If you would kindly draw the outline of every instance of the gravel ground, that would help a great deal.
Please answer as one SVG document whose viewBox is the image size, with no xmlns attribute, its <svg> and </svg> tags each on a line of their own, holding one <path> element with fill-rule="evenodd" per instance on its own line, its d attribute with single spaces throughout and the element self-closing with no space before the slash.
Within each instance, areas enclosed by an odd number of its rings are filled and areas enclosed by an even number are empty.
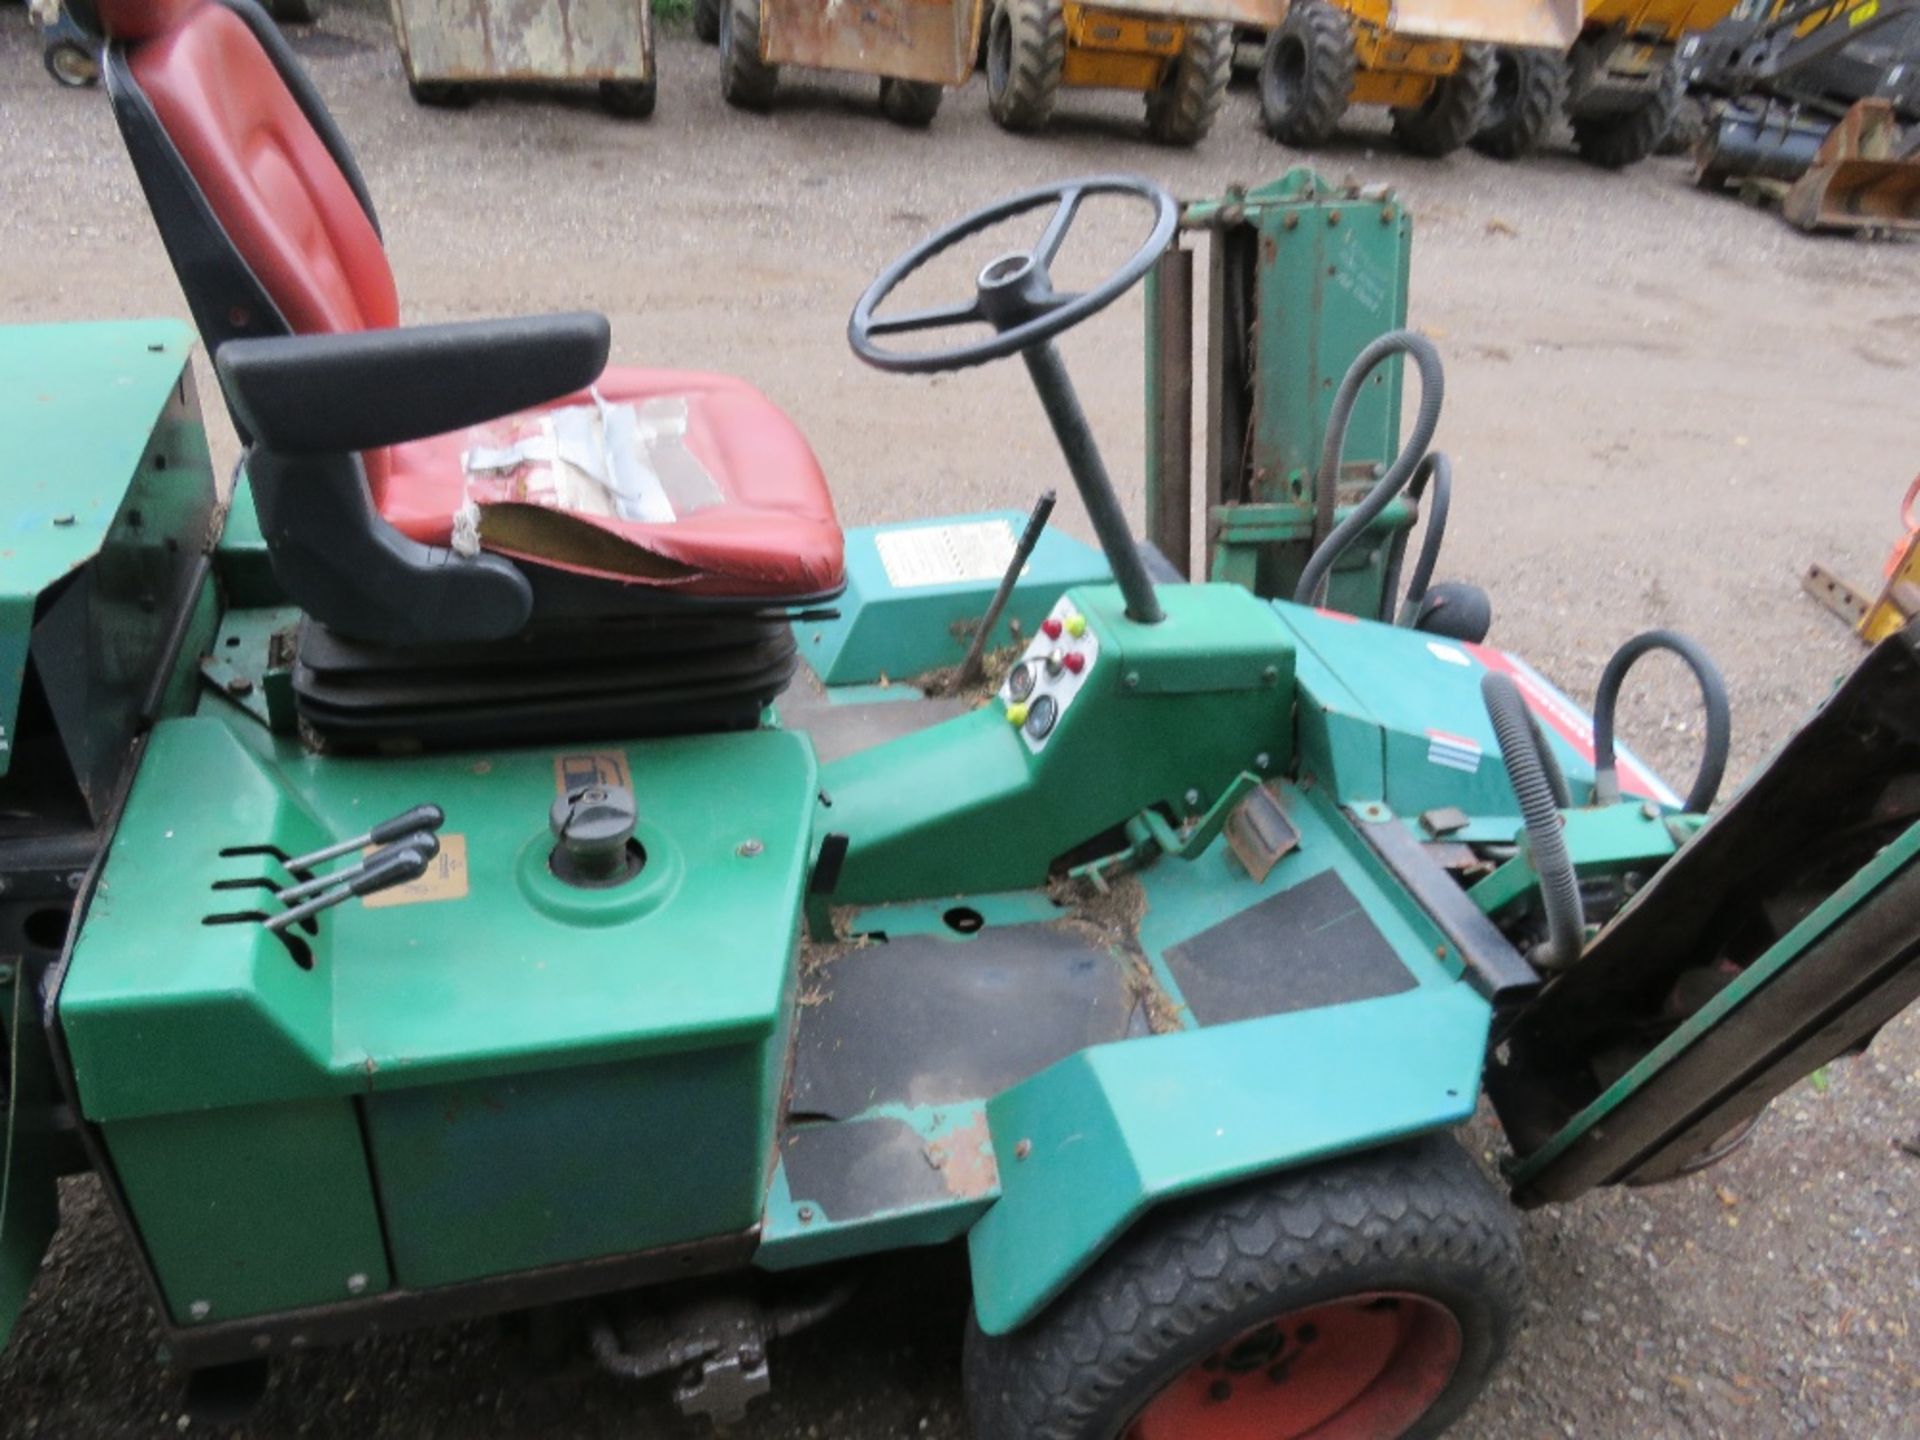
<svg viewBox="0 0 1920 1440">
<path fill-rule="evenodd" d="M 1920 247 L 1804 238 L 1770 217 L 1691 191 L 1679 160 L 1604 176 L 1560 152 L 1506 167 L 1469 155 L 1426 165 L 1396 155 L 1368 115 L 1315 161 L 1329 174 L 1392 182 L 1418 217 L 1412 315 L 1449 357 L 1449 407 L 1440 432 L 1460 475 L 1446 574 L 1483 583 L 1495 597 L 1497 639 L 1584 695 L 1614 644 L 1652 623 L 1685 627 L 1718 654 L 1734 692 L 1737 774 L 1768 752 L 1853 658 L 1851 640 L 1798 592 L 1796 573 L 1813 558 L 1867 581 L 1893 538 L 1895 503 L 1913 469 L 1920 356 Z M 881 264 L 934 225 L 1015 186 L 1097 169 L 1137 169 L 1191 196 L 1273 176 L 1298 159 L 1263 139 L 1252 94 L 1236 89 L 1213 139 L 1191 155 L 1146 146 L 1128 97 L 1069 95 L 1049 136 L 1020 141 L 992 127 L 980 85 L 950 99 L 931 134 L 900 132 L 874 117 L 870 82 L 800 76 L 772 118 L 743 117 L 719 104 L 713 54 L 678 34 L 662 41 L 662 110 L 647 124 L 623 124 L 563 96 L 492 98 L 462 114 L 413 108 L 374 0 L 335 0 L 324 26 L 298 42 L 364 160 L 413 320 L 592 305 L 610 314 L 622 357 L 740 372 L 778 398 L 813 438 L 850 522 L 1027 502 L 1061 467 L 1017 366 L 916 383 L 862 370 L 843 345 L 844 313 Z M 1749 1146 L 1710 1174 L 1654 1191 L 1609 1193 L 1525 1219 L 1535 1278 L 1527 1325 L 1503 1373 L 1459 1433 L 1476 1437 L 1920 1436 L 1920 1352 L 1910 1331 L 1920 1287 L 1912 1227 L 1920 1161 L 1898 1144 L 1920 1130 L 1920 1016 L 1890 1026 L 1870 1052 L 1785 1096 Z M 184 312 L 100 96 L 52 88 L 17 5 L 0 15 L 0 315 L 13 322 Z M 573 1366 L 541 1366 L 509 1329 L 485 1323 L 372 1342 L 287 1365 L 251 1433 L 258 1435 L 671 1437 L 691 1433 L 657 1397 Z M 66 1228 L 0 1368 L 0 1436 L 161 1435 L 185 1429 L 134 1271 L 94 1184 L 68 1185 Z M 883 1267 L 858 1305 L 777 1353 L 778 1398 L 737 1433 L 752 1440 L 963 1437 L 954 1379 L 965 1282 L 950 1258 Z M 1137 504 L 1140 482 L 1140 310 L 1133 297 L 1072 336 L 1064 347 L 1121 488 Z M 1623 715 L 1624 734 L 1671 775 L 1686 774 L 1699 733 L 1683 672 L 1653 663 Z M 1491 1160 L 1498 1131 L 1482 1125 L 1470 1137 Z M 216 452 L 231 457 L 232 435 L 216 415 Z M 1089 244 L 1115 242 L 1118 230 L 1092 223 Z"/>
</svg>

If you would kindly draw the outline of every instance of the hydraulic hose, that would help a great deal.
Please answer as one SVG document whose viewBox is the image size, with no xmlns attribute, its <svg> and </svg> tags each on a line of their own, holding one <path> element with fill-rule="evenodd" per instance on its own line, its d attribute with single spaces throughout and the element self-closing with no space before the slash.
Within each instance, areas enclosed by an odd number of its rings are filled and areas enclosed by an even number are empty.
<svg viewBox="0 0 1920 1440">
<path fill-rule="evenodd" d="M 1585 917 L 1577 878 L 1562 832 L 1561 818 L 1541 757 L 1527 706 L 1510 676 L 1490 670 L 1482 679 L 1483 700 L 1494 728 L 1511 785 L 1519 802 L 1528 837 L 1529 859 L 1539 880 L 1547 924 L 1547 937 L 1528 958 L 1541 970 L 1561 971 L 1578 959 L 1585 944 Z"/>
<path fill-rule="evenodd" d="M 1557 808 L 1563 810 L 1572 808 L 1572 799 L 1569 785 L 1536 714 L 1528 706 L 1526 713 L 1540 763 Z"/>
<path fill-rule="evenodd" d="M 1446 532 L 1451 498 L 1451 462 L 1445 454 L 1436 451 L 1423 456 L 1406 490 L 1409 500 L 1418 504 L 1431 481 L 1433 491 L 1420 548 L 1404 602 L 1396 618 L 1393 612 L 1407 540 L 1405 531 L 1395 537 L 1382 590 L 1380 621 L 1411 629 L 1429 589 Z"/>
<path fill-rule="evenodd" d="M 1380 336 L 1363 349 L 1343 379 L 1331 406 L 1316 488 L 1316 535 L 1323 537 L 1304 568 L 1293 597 L 1300 604 L 1318 604 L 1331 567 L 1353 538 L 1367 527 L 1408 482 L 1433 440 L 1444 397 L 1444 370 L 1437 348 L 1425 336 L 1402 328 Z M 1340 468 L 1353 409 L 1371 372 L 1395 353 L 1412 357 L 1420 373 L 1421 391 L 1420 404 L 1412 431 L 1396 458 L 1364 498 L 1337 526 L 1333 524 Z"/>
<path fill-rule="evenodd" d="M 1599 804 L 1612 804 L 1620 799 L 1615 748 L 1615 713 L 1619 692 L 1630 668 L 1642 655 L 1663 649 L 1681 658 L 1691 670 L 1699 686 L 1705 712 L 1706 734 L 1700 766 L 1683 805 L 1688 813 L 1704 814 L 1714 801 L 1727 766 L 1731 740 L 1730 704 L 1723 676 L 1705 650 L 1686 635 L 1660 628 L 1634 636 L 1618 649 L 1604 668 L 1596 695 L 1593 714 L 1595 774 L 1594 799 Z"/>
</svg>

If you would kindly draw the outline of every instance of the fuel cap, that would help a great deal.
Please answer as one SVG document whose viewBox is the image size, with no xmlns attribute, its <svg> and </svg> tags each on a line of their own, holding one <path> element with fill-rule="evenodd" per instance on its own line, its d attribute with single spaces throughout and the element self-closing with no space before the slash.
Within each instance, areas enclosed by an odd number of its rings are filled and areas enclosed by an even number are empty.
<svg viewBox="0 0 1920 1440">
<path fill-rule="evenodd" d="M 623 786 L 595 784 L 571 789 L 556 799 L 550 810 L 550 827 L 556 841 L 549 863 L 554 876 L 569 884 L 584 888 L 604 888 L 620 884 L 638 874 L 646 859 L 633 837 L 637 822 L 637 806 L 633 793 Z"/>
</svg>

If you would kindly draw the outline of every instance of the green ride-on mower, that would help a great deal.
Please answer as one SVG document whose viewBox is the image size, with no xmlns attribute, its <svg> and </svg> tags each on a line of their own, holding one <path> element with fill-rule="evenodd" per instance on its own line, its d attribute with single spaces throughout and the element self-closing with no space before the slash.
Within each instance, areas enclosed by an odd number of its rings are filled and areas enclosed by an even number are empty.
<svg viewBox="0 0 1920 1440">
<path fill-rule="evenodd" d="M 221 510 L 179 324 L 140 322 L 0 329 L 0 399 L 11 444 L 0 484 L 0 1025 L 4 1025 L 0 1342 L 11 1328 L 57 1222 L 57 1178 L 91 1169 L 134 1244 L 171 1358 L 204 1396 L 244 1397 L 283 1353 L 473 1314 L 564 1307 L 613 1372 L 670 1379 L 683 1409 L 730 1421 L 769 1386 L 769 1344 L 831 1310 L 861 1258 L 965 1245 L 972 1271 L 966 1402 L 981 1440 L 1211 1440 L 1435 1435 L 1470 1405 L 1510 1341 L 1523 1273 L 1513 1205 L 1450 1136 L 1489 1089 L 1515 1151 L 1504 1179 L 1522 1206 L 1684 1173 L 1719 1154 L 1786 1084 L 1863 1041 L 1920 988 L 1920 646 L 1912 629 L 1879 645 L 1796 738 L 1710 819 L 1728 720 L 1713 667 L 1680 636 L 1639 637 L 1608 668 L 1593 718 L 1485 637 L 1485 596 L 1432 578 L 1451 473 L 1439 452 L 1440 358 L 1403 320 L 1410 226 L 1391 194 L 1327 189 L 1309 174 L 1184 210 L 1149 181 L 1103 176 L 1017 194 L 937 233 L 885 271 L 852 312 L 852 348 L 881 369 L 930 374 L 1020 356 L 1100 543 L 1090 548 L 1014 511 L 842 531 L 807 443 L 764 396 L 726 376 L 612 368 L 596 314 L 402 327 L 371 199 L 317 95 L 232 0 L 94 0 L 114 110 L 246 452 Z M 1149 543 L 1133 536 L 1053 340 L 1151 276 Z M 1613 701 L 1634 658 L 1664 644 L 1694 664 L 1709 702 L 1709 756 L 1683 800 L 1615 743 Z M 1210 242 L 1206 579 L 1190 581 L 1193 236 Z M 1139 215 L 1139 247 L 1090 290 L 1058 292 L 1049 274 L 1080 212 L 1096 205 Z M 1041 238 L 988 262 L 962 302 L 903 310 L 945 251 L 1040 212 Z M 1404 605 L 1396 598 L 1417 496 L 1429 515 Z M 1420 375 L 1419 416 L 1401 443 L 1401 369 Z"/>
</svg>

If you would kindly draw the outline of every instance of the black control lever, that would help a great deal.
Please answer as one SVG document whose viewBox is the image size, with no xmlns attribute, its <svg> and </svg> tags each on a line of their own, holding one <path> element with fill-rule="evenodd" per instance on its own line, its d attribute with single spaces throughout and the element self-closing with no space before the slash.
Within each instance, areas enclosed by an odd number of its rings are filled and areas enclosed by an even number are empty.
<svg viewBox="0 0 1920 1440">
<path fill-rule="evenodd" d="M 266 929 L 276 933 L 356 896 L 363 896 L 412 882 L 424 875 L 432 857 L 421 850 L 403 847 L 395 847 L 370 859 L 353 877 L 267 920 Z"/>
<path fill-rule="evenodd" d="M 406 849 L 422 851 L 429 861 L 439 854 L 439 838 L 430 831 L 422 830 L 375 851 L 354 864 L 277 891 L 275 896 L 284 904 L 291 905 L 356 877 L 395 851 Z"/>
<path fill-rule="evenodd" d="M 385 845 L 402 839 L 416 832 L 433 832 L 441 828 L 445 818 L 441 807 L 433 804 L 421 804 L 378 824 L 362 835 L 338 842 L 285 862 L 289 871 L 305 870 L 345 854 L 373 845 Z"/>
</svg>

